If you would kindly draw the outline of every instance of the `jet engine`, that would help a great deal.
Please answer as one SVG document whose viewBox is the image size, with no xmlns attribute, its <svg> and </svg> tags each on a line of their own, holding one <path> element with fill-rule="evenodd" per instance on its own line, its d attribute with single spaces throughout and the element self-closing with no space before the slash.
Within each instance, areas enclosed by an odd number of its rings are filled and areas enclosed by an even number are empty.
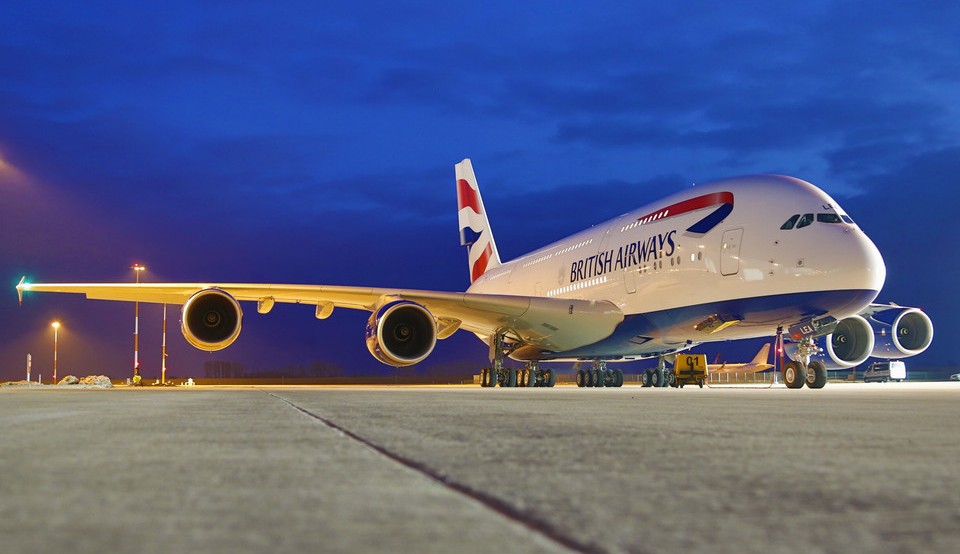
<svg viewBox="0 0 960 554">
<path fill-rule="evenodd" d="M 855 315 L 843 319 L 838 322 L 833 332 L 820 339 L 824 342 L 825 350 L 833 364 L 842 368 L 854 367 L 864 362 L 870 356 L 874 346 L 874 335 L 871 327 L 865 318 L 859 315 Z"/>
<path fill-rule="evenodd" d="M 834 369 L 854 367 L 864 362 L 871 354 L 874 349 L 874 334 L 870 323 L 863 317 L 859 315 L 853 315 L 838 321 L 832 332 L 826 335 L 814 338 L 815 344 L 820 350 L 819 354 L 811 356 L 811 360 L 818 360 L 824 363 L 827 368 Z M 786 343 L 785 348 L 786 353 L 793 357 L 798 348 L 798 343 Z"/>
<path fill-rule="evenodd" d="M 437 326 L 434 317 L 425 307 L 413 302 L 405 301 L 396 301 L 384 305 L 370 315 L 366 328 L 366 345 L 371 354 L 382 363 L 396 367 L 401 367 L 415 364 L 425 359 L 434 349 L 437 339 Z"/>
<path fill-rule="evenodd" d="M 918 354 L 922 352 L 931 344 L 933 335 L 933 326 L 929 317 L 920 309 L 896 306 L 874 311 L 867 319 L 875 332 L 875 344 L 873 349 L 872 356 L 880 358 L 901 358 Z"/>
<path fill-rule="evenodd" d="M 231 295 L 220 289 L 208 288 L 194 293 L 182 307 L 181 322 L 181 330 L 185 338 L 192 346 L 205 351 L 216 351 L 225 348 L 234 342 L 241 330 L 242 311 L 239 304 Z"/>
</svg>

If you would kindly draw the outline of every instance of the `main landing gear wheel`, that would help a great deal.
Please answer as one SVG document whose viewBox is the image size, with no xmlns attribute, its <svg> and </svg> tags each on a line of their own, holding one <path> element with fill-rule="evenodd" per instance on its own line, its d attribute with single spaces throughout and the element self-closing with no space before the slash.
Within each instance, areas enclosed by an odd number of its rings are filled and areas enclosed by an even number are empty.
<svg viewBox="0 0 960 554">
<path fill-rule="evenodd" d="M 491 387 L 495 386 L 497 382 L 497 378 L 496 373 L 492 368 L 483 368 L 481 371 L 481 387 Z"/>
<path fill-rule="evenodd" d="M 577 386 L 582 388 L 587 386 L 587 378 L 586 371 L 581 369 L 577 370 L 576 377 L 576 382 Z"/>
<path fill-rule="evenodd" d="M 624 375 L 623 371 L 619 369 L 615 369 L 613 372 L 613 382 L 612 387 L 622 387 L 624 382 Z"/>
<path fill-rule="evenodd" d="M 598 387 L 603 387 L 607 384 L 605 383 L 606 377 L 606 370 L 600 369 L 595 369 L 591 371 L 592 374 L 593 386 Z"/>
<path fill-rule="evenodd" d="M 782 371 L 782 375 L 784 382 L 788 388 L 793 389 L 803 388 L 802 387 L 806 381 L 806 372 L 801 363 L 794 361 L 790 361 L 785 364 Z"/>
<path fill-rule="evenodd" d="M 550 387 L 554 387 L 556 383 L 557 377 L 555 370 L 551 369 L 543 370 L 543 386 Z"/>
<path fill-rule="evenodd" d="M 647 368 L 641 375 L 641 384 L 643 388 L 648 388 L 652 386 L 652 380 L 653 370 Z"/>
<path fill-rule="evenodd" d="M 517 387 L 517 370 L 512 368 L 505 369 L 504 378 L 501 382 L 501 387 Z"/>
<path fill-rule="evenodd" d="M 805 377 L 807 386 L 812 389 L 819 389 L 824 387 L 827 381 L 827 371 L 824 363 L 816 360 L 810 362 L 807 369 Z"/>
<path fill-rule="evenodd" d="M 658 388 L 663 386 L 664 372 L 661 370 L 654 370 L 651 375 L 651 387 Z"/>
</svg>

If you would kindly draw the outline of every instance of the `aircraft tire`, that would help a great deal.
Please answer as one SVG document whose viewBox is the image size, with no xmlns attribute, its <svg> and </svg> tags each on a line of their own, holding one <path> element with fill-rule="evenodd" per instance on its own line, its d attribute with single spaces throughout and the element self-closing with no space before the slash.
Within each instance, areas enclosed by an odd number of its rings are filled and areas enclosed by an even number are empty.
<svg viewBox="0 0 960 554">
<path fill-rule="evenodd" d="M 652 370 L 649 369 L 644 371 L 641 375 L 641 384 L 643 388 L 648 388 L 652 386 Z"/>
<path fill-rule="evenodd" d="M 490 382 L 490 368 L 482 368 L 480 375 L 480 386 L 485 388 L 490 386 L 489 382 Z"/>
<path fill-rule="evenodd" d="M 593 383 L 595 387 L 605 387 L 606 371 L 604 370 L 592 370 L 593 379 Z"/>
<path fill-rule="evenodd" d="M 650 381 L 653 388 L 658 388 L 662 387 L 662 382 L 664 375 L 663 370 L 653 370 Z"/>
<path fill-rule="evenodd" d="M 613 387 L 622 387 L 624 382 L 624 375 L 623 371 L 619 369 L 614 369 L 614 382 Z"/>
<path fill-rule="evenodd" d="M 797 389 L 802 387 L 806 381 L 806 372 L 800 363 L 792 360 L 784 365 L 782 372 L 783 381 L 789 389 Z"/>
<path fill-rule="evenodd" d="M 502 387 L 517 387 L 517 370 L 515 369 L 509 368 L 505 370 L 505 374 L 504 379 L 501 383 Z"/>
<path fill-rule="evenodd" d="M 556 383 L 557 377 L 556 372 L 552 369 L 544 370 L 544 386 L 549 387 L 554 387 Z"/>
<path fill-rule="evenodd" d="M 526 386 L 529 387 L 534 387 L 541 386 L 537 383 L 541 373 L 540 370 L 528 370 L 528 376 Z"/>
<path fill-rule="evenodd" d="M 809 388 L 814 389 L 821 389 L 826 385 L 827 379 L 827 371 L 824 363 L 816 360 L 811 362 L 808 367 L 806 383 Z"/>
<path fill-rule="evenodd" d="M 587 386 L 587 377 L 584 370 L 580 369 L 582 370 L 577 370 L 576 377 L 576 383 L 578 387 L 582 388 Z"/>
</svg>

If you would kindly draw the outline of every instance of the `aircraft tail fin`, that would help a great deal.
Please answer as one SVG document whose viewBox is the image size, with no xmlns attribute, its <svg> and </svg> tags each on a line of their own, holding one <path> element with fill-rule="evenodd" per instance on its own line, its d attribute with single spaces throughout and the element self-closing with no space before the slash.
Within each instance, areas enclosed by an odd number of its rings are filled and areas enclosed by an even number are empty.
<svg viewBox="0 0 960 554">
<path fill-rule="evenodd" d="M 489 270 L 502 264 L 485 210 L 475 174 L 470 159 L 465 159 L 455 166 L 456 170 L 459 230 L 460 228 L 461 245 L 468 247 L 471 284 Z"/>
<path fill-rule="evenodd" d="M 765 343 L 751 362 L 752 365 L 759 365 L 768 363 L 770 347 L 770 343 Z"/>
</svg>

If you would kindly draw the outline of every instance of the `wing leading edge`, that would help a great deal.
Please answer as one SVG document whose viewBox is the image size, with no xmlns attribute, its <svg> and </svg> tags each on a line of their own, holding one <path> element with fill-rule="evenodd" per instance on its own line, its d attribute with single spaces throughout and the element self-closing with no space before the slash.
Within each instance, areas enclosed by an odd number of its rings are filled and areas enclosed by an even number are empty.
<svg viewBox="0 0 960 554">
<path fill-rule="evenodd" d="M 461 328 L 487 338 L 502 331 L 509 338 L 542 351 L 561 352 L 588 345 L 608 337 L 623 320 L 624 316 L 621 310 L 611 302 L 538 297 L 359 287 L 285 284 L 201 283 L 71 283 L 50 284 L 27 283 L 22 280 L 16 289 L 21 297 L 26 292 L 47 292 L 84 294 L 88 299 L 152 303 L 183 304 L 195 294 L 203 290 L 216 289 L 225 292 L 237 300 L 258 302 L 258 311 L 265 314 L 275 302 L 311 305 L 317 306 L 317 317 L 327 317 L 333 308 L 347 308 L 372 312 L 391 301 L 404 300 L 420 304 L 432 313 L 442 328 Z"/>
</svg>

